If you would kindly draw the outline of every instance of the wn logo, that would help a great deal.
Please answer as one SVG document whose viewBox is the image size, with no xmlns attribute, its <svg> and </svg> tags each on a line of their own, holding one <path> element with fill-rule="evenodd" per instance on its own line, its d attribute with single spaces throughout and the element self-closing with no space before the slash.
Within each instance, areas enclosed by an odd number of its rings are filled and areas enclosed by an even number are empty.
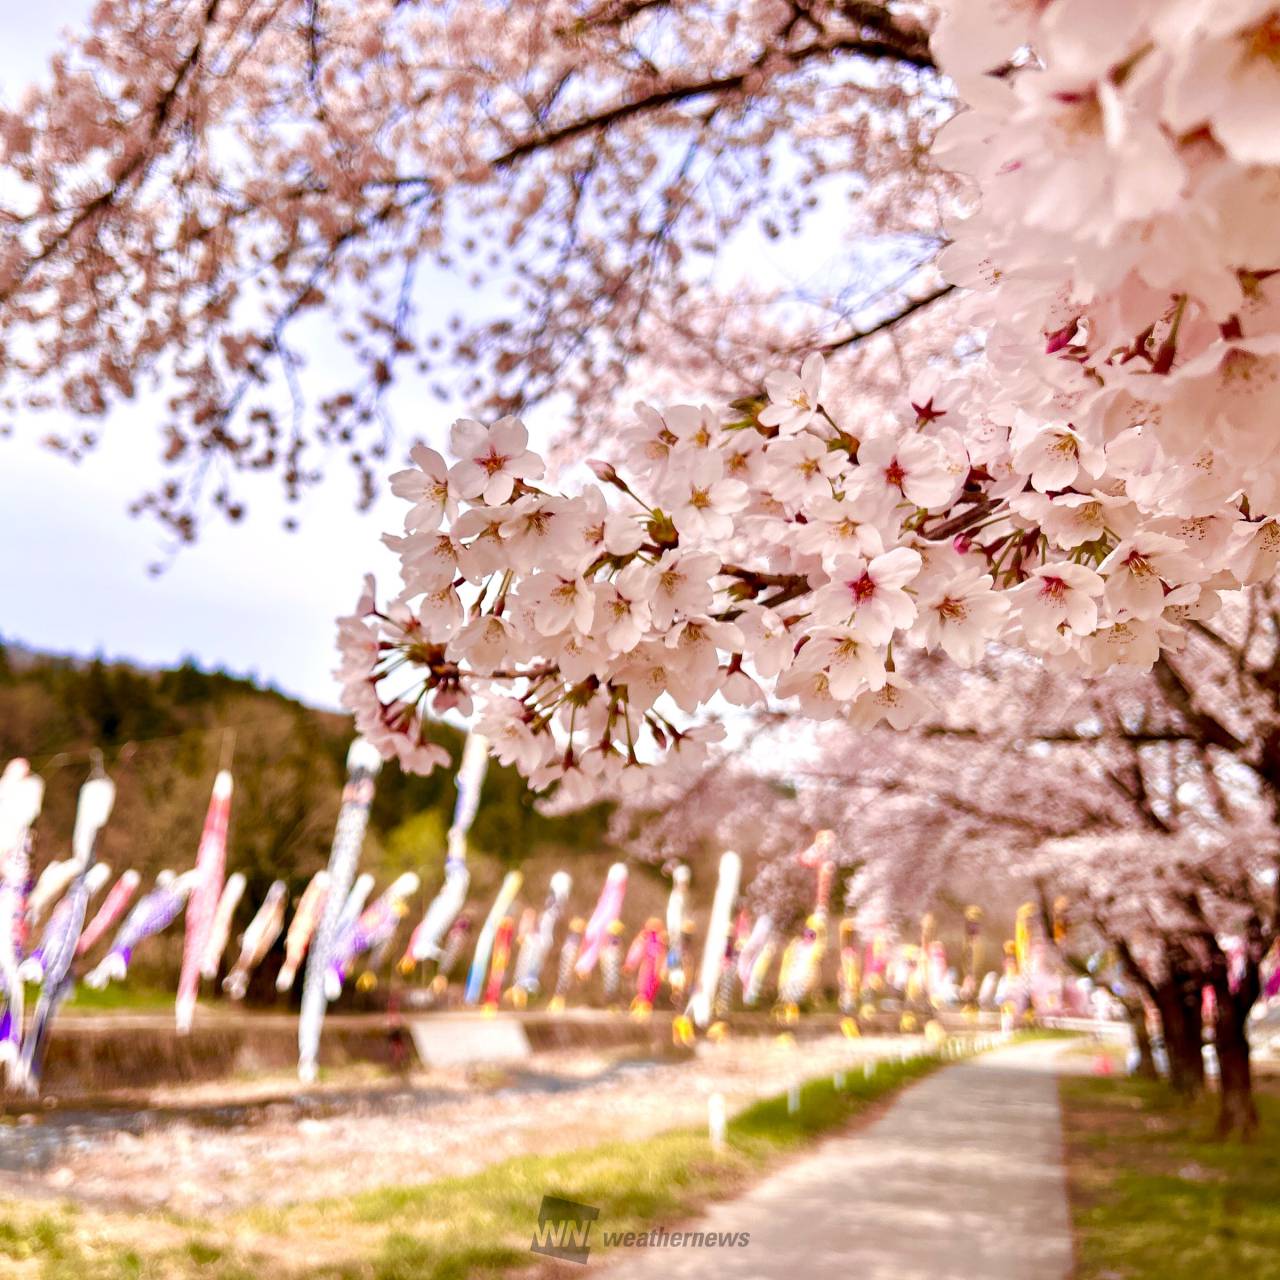
<svg viewBox="0 0 1280 1280">
<path fill-rule="evenodd" d="M 592 1222 L 599 1218 L 599 1208 L 579 1204 L 556 1196 L 543 1196 L 531 1245 L 532 1252 L 559 1259 L 586 1265 L 589 1252 L 589 1236 Z"/>
</svg>

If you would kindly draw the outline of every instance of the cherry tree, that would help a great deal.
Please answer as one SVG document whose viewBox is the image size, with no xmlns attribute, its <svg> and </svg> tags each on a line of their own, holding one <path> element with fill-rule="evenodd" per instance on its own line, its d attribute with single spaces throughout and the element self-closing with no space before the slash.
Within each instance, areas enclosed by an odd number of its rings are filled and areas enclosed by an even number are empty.
<svg viewBox="0 0 1280 1280">
<path fill-rule="evenodd" d="M 787 934 L 814 910 L 815 871 L 801 858 L 821 830 L 838 833 L 828 853 L 843 877 L 861 864 L 860 842 L 851 836 L 861 798 L 853 789 L 805 785 L 808 780 L 790 771 L 784 776 L 743 758 L 744 744 L 738 742 L 736 750 L 720 750 L 706 768 L 683 778 L 662 774 L 612 807 L 607 835 L 611 844 L 647 861 L 663 865 L 703 856 L 709 868 L 724 849 L 736 850 L 744 861 L 743 902 L 756 914 L 767 913 L 780 933 Z M 787 725 L 774 724 L 752 736 L 753 747 L 793 759 L 797 746 Z"/>
<path fill-rule="evenodd" d="M 166 392 L 162 453 L 172 472 L 139 502 L 187 539 L 210 504 L 236 519 L 245 501 L 236 471 L 273 470 L 295 497 L 336 450 L 358 467 L 367 497 L 389 449 L 395 387 L 412 378 L 494 415 L 522 411 L 553 395 L 583 426 L 599 423 L 603 403 L 646 364 L 732 396 L 759 380 L 763 358 L 820 344 L 841 353 L 947 290 L 930 269 L 945 183 L 922 162 L 935 127 L 950 111 L 949 89 L 934 68 L 923 23 L 909 10 L 861 0 L 514 0 L 492 5 L 364 0 L 97 0 L 86 25 L 55 54 L 46 77 L 0 115 L 0 372 L 9 410 L 58 406 L 87 420 L 52 442 L 77 457 L 99 439 L 98 417 L 157 386 Z M 787 242 L 833 210 L 850 225 L 823 284 L 723 269 L 725 246 Z M 350 347 L 345 365 L 307 359 L 328 330 Z M 442 315 L 442 288 L 469 299 Z"/>
<path fill-rule="evenodd" d="M 1032 901 L 1039 909 L 1039 932 L 1066 971 L 1107 985 L 1125 1007 L 1140 1047 L 1146 1043 L 1147 1005 L 1161 1025 L 1175 1088 L 1191 1096 L 1203 1087 L 1203 992 L 1212 990 L 1210 1030 L 1222 1069 L 1220 1130 L 1249 1134 L 1255 1124 L 1246 1022 L 1261 989 L 1263 959 L 1280 935 L 1276 890 L 1280 853 L 1274 825 L 1276 794 L 1266 780 L 1267 745 L 1276 713 L 1277 612 L 1270 585 L 1228 599 L 1211 626 L 1196 627 L 1184 654 L 1163 659 L 1152 673 L 1117 672 L 1096 681 L 1053 674 L 1014 651 L 995 651 L 970 671 L 937 660 L 919 664 L 915 679 L 937 709 L 907 732 L 857 730 L 838 718 L 809 726 L 768 714 L 758 736 L 683 782 L 660 773 L 649 794 L 631 797 L 615 814 L 616 829 L 662 857 L 694 844 L 754 840 L 761 860 L 750 893 L 773 911 L 804 904 L 813 876 L 801 874 L 794 853 L 816 825 L 833 826 L 843 866 L 855 869 L 851 902 L 880 919 L 913 919 L 956 894 Z M 769 776 L 777 759 L 786 759 L 785 776 Z"/>
<path fill-rule="evenodd" d="M 1074 927 L 1088 931 L 1115 955 L 1121 969 L 1157 1007 L 1169 1054 L 1171 1081 L 1182 1092 L 1195 1093 L 1204 1083 L 1202 1055 L 1204 991 L 1213 992 L 1211 1029 L 1220 1069 L 1219 1134 L 1252 1136 L 1259 1120 L 1253 1100 L 1247 1018 L 1261 991 L 1261 961 L 1276 939 L 1274 896 L 1277 843 L 1274 830 L 1244 827 L 1232 829 L 1216 840 L 1139 833 L 1065 841 L 1045 847 L 1046 868 L 1069 900 Z"/>
<path fill-rule="evenodd" d="M 1268 585 L 1228 599 L 1212 624 L 1195 628 L 1184 653 L 1164 658 L 1151 673 L 1118 672 L 1093 680 L 1053 673 L 1014 650 L 994 651 L 972 670 L 935 660 L 916 664 L 915 680 L 936 708 L 908 732 L 856 730 L 840 718 L 819 722 L 804 736 L 790 723 L 786 751 L 759 752 L 764 761 L 785 757 L 787 782 L 800 797 L 832 795 L 845 813 L 833 819 L 843 852 L 859 870 L 852 886 L 854 903 L 881 918 L 913 918 L 956 895 L 1032 902 L 1039 908 L 1040 934 L 1065 970 L 1107 985 L 1125 1007 L 1140 1047 L 1145 1041 L 1146 1004 L 1162 1027 L 1175 1087 L 1191 1095 L 1203 1086 L 1202 993 L 1212 990 L 1210 1031 L 1222 1066 L 1221 1131 L 1249 1134 L 1254 1122 L 1246 1022 L 1260 991 L 1263 959 L 1277 939 L 1275 795 L 1265 776 L 1266 744 L 1274 717 L 1275 614 Z"/>
<path fill-rule="evenodd" d="M 1213 990 L 1213 1036 L 1222 1074 L 1221 1130 L 1251 1133 L 1258 1121 L 1252 1100 L 1247 1021 L 1262 988 L 1262 961 L 1280 939 L 1280 849 L 1275 828 L 1280 806 L 1280 679 L 1280 616 L 1275 585 L 1267 583 L 1230 598 L 1211 620 L 1196 623 L 1184 653 L 1163 657 L 1149 677 L 1126 688 L 1104 689 L 1111 708 L 1055 735 L 1102 754 L 1129 755 L 1132 797 L 1146 827 L 1145 857 L 1120 858 L 1121 873 L 1103 877 L 1088 896 L 1093 923 L 1106 927 L 1128 969 L 1160 1007 L 1175 1070 L 1187 1089 L 1200 1084 L 1201 989 Z M 1065 866 L 1079 873 L 1081 864 L 1069 858 Z"/>
<path fill-rule="evenodd" d="M 969 214 L 957 222 L 940 268 L 967 291 L 962 307 L 985 335 L 985 353 L 958 374 L 922 369 L 889 413 L 830 394 L 820 354 L 768 375 L 760 394 L 718 409 L 699 404 L 638 408 L 617 462 L 596 463 L 596 483 L 561 492 L 551 486 L 518 418 L 454 424 L 451 462 L 425 446 L 391 484 L 410 504 L 404 534 L 387 538 L 402 560 L 402 589 L 383 607 L 370 587 L 342 628 L 344 696 L 362 732 L 413 769 L 441 761 L 426 728 L 431 711 L 472 711 L 499 758 L 572 800 L 639 787 L 646 768 L 695 769 L 721 731 L 705 713 L 772 699 L 813 719 L 907 728 L 930 709 L 911 672 L 923 653 L 970 668 L 994 640 L 1016 647 L 1057 674 L 1150 669 L 1220 610 L 1223 592 L 1270 576 L 1280 555 L 1280 479 L 1269 424 L 1280 403 L 1274 224 L 1266 213 L 1279 156 L 1254 104 L 1280 82 L 1268 53 L 1276 21 L 1245 3 L 1126 6 L 1123 22 L 1103 21 L 1091 0 L 1063 0 L 1024 12 L 970 0 L 952 7 L 934 32 L 933 51 L 969 105 L 940 132 L 934 156 L 969 184 Z"/>
</svg>

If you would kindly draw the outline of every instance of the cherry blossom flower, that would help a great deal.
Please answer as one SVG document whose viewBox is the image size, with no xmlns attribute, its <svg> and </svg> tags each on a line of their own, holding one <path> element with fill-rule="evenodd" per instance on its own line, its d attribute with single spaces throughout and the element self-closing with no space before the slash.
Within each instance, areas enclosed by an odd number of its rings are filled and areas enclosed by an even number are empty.
<svg viewBox="0 0 1280 1280">
<path fill-rule="evenodd" d="M 764 460 L 764 450 L 760 435 L 755 432 L 737 432 L 734 439 L 723 445 L 721 450 L 726 478 L 742 481 L 750 490 L 756 483 L 762 471 Z"/>
<path fill-rule="evenodd" d="M 832 480 L 843 471 L 846 459 L 839 451 L 830 450 L 824 440 L 806 434 L 781 441 L 768 451 L 771 470 L 770 489 L 774 497 L 784 504 L 804 504 L 816 499 L 829 499 L 832 492 Z"/>
<path fill-rule="evenodd" d="M 771 403 L 759 414 L 759 420 L 763 426 L 776 426 L 782 435 L 793 435 L 809 426 L 820 409 L 824 368 L 824 361 L 821 355 L 814 353 L 805 358 L 798 375 L 788 370 L 775 371 L 766 376 L 765 388 Z"/>
<path fill-rule="evenodd" d="M 472 419 L 460 419 L 453 426 L 450 438 L 451 449 L 460 459 L 449 472 L 449 480 L 459 495 L 466 499 L 479 498 L 488 505 L 498 505 L 510 499 L 517 480 L 534 480 L 543 474 L 542 460 L 527 449 L 528 435 L 524 426 L 518 419 L 507 417 L 488 427 Z"/>
<path fill-rule="evenodd" d="M 894 503 L 904 499 L 916 506 L 930 509 L 949 502 L 958 488 L 957 477 L 946 450 L 937 440 L 921 435 L 908 435 L 900 438 L 882 435 L 868 438 L 861 443 L 857 457 L 859 466 L 851 480 L 868 492 Z"/>
<path fill-rule="evenodd" d="M 1069 551 L 1087 542 L 1096 542 L 1109 532 L 1122 535 L 1131 530 L 1133 505 L 1127 497 L 1093 490 L 1087 493 L 1062 492 L 1049 499 L 1037 494 L 1027 494 L 1011 500 L 1011 507 L 1030 516 L 1034 509 L 1036 519 L 1047 537 L 1058 548 Z M 1039 497 L 1040 505 L 1034 508 L 1021 500 Z"/>
<path fill-rule="evenodd" d="M 661 499 L 679 533 L 684 536 L 720 539 L 728 537 L 734 529 L 733 515 L 747 507 L 750 492 L 742 481 L 723 478 L 723 462 L 717 452 L 702 451 L 681 461 L 681 466 L 672 469 L 660 492 Z"/>
<path fill-rule="evenodd" d="M 1241 525 L 1243 537 L 1237 539 L 1230 562 L 1232 571 L 1241 583 L 1248 584 L 1266 581 L 1273 577 L 1280 566 L 1280 519 L 1272 517 L 1253 524 Z"/>
<path fill-rule="evenodd" d="M 1277 70 L 1277 50 L 1280 46 L 1280 21 L 1273 6 L 1260 0 L 1223 0 L 1219 3 L 1182 6 L 1177 23 L 1170 20 L 1163 29 L 1175 49 L 1175 60 L 1166 84 L 1162 107 L 1169 124 L 1183 134 L 1206 127 L 1240 164 L 1277 165 L 1280 161 L 1280 140 L 1268 125 L 1280 111 L 1280 74 Z"/>
<path fill-rule="evenodd" d="M 850 707 L 847 714 L 849 722 L 854 728 L 865 731 L 870 729 L 883 720 L 899 731 L 909 728 L 932 710 L 932 702 L 896 673 L 890 673 L 882 686 L 860 694 Z"/>
<path fill-rule="evenodd" d="M 828 496 L 819 496 L 805 502 L 807 522 L 791 535 L 798 551 L 820 555 L 823 568 L 829 573 L 839 561 L 852 557 L 873 558 L 885 552 L 883 538 L 875 519 L 874 503 L 855 498 L 839 500 Z"/>
<path fill-rule="evenodd" d="M 584 541 L 584 513 L 582 503 L 538 494 L 529 494 L 511 503 L 499 528 L 499 535 L 504 545 L 502 563 L 524 570 L 554 562 L 558 557 Z"/>
<path fill-rule="evenodd" d="M 631 651 L 649 631 L 651 619 L 648 595 L 654 585 L 651 571 L 641 563 L 633 562 L 613 580 L 596 584 L 595 626 L 603 631 L 604 640 L 614 653 L 622 654 Z"/>
<path fill-rule="evenodd" d="M 776 695 L 782 699 L 796 697 L 802 712 L 808 719 L 819 720 L 831 719 L 840 713 L 841 707 L 832 694 L 830 686 L 830 676 L 825 667 L 796 664 L 779 678 L 775 687 Z"/>
<path fill-rule="evenodd" d="M 627 654 L 616 678 L 619 685 L 626 688 L 628 701 L 631 706 L 643 710 L 649 709 L 667 692 L 671 673 L 677 665 L 677 658 L 663 642 L 646 641 Z"/>
<path fill-rule="evenodd" d="M 1086 489 L 1102 475 L 1105 465 L 1103 450 L 1085 440 L 1068 425 L 1037 426 L 1024 424 L 1022 431 L 1015 431 L 1015 439 L 1021 438 L 1012 455 L 1012 466 L 1028 475 L 1034 488 L 1045 493 L 1068 488 L 1081 480 Z"/>
<path fill-rule="evenodd" d="M 575 686 L 594 677 L 600 679 L 608 676 L 611 666 L 611 656 L 602 642 L 594 637 L 585 636 L 576 630 L 567 630 L 557 635 L 559 675 Z"/>
<path fill-rule="evenodd" d="M 1037 567 L 1026 582 L 1010 591 L 1010 595 L 1017 609 L 1019 622 L 1031 645 L 1053 652 L 1065 649 L 1064 631 L 1086 636 L 1096 628 L 1098 617 L 1097 597 L 1103 594 L 1105 583 L 1093 569 L 1067 561 Z"/>
<path fill-rule="evenodd" d="M 441 586 L 427 590 L 422 596 L 418 609 L 418 615 L 426 635 L 432 640 L 439 642 L 449 639 L 462 623 L 465 615 L 465 610 L 458 592 L 449 582 Z"/>
<path fill-rule="evenodd" d="M 510 535 L 504 540 L 503 530 L 510 520 L 511 510 L 506 507 L 474 507 L 460 513 L 451 530 L 459 544 L 458 561 L 464 576 L 473 582 L 483 581 L 491 574 L 502 570 L 508 562 L 509 548 L 512 542 Z"/>
<path fill-rule="evenodd" d="M 425 589 L 439 589 L 450 583 L 459 573 L 461 546 L 450 531 L 424 528 L 399 539 L 388 534 L 384 538 L 384 543 L 399 555 L 404 573 L 410 576 Z"/>
<path fill-rule="evenodd" d="M 1149 669 L 1159 655 L 1162 647 L 1159 629 L 1154 620 L 1132 617 L 1103 624 L 1083 641 L 1082 650 L 1086 668 L 1097 675 L 1118 666 L 1133 666 L 1143 670 Z"/>
<path fill-rule="evenodd" d="M 400 765 L 406 772 L 425 776 L 430 774 L 436 767 L 449 765 L 451 758 L 447 750 L 438 744 L 422 739 L 415 741 L 411 735 L 380 722 L 376 724 L 357 725 L 360 731 L 374 747 L 387 754 L 394 754 Z M 393 714 L 393 721 L 400 718 Z"/>
<path fill-rule="evenodd" d="M 988 642 L 998 636 L 1010 607 L 1010 600 L 993 590 L 993 578 L 973 565 L 963 568 L 951 581 L 938 583 L 919 606 L 919 617 L 913 632 L 928 650 L 940 648 L 961 667 L 972 667 L 982 658 Z"/>
<path fill-rule="evenodd" d="M 518 600 L 532 611 L 533 623 L 538 633 L 544 636 L 553 636 L 573 626 L 582 636 L 590 633 L 595 611 L 595 596 L 585 580 L 580 577 L 566 577 L 553 572 L 536 573 L 521 585 Z"/>
<path fill-rule="evenodd" d="M 735 706 L 746 707 L 766 704 L 767 697 L 762 687 L 740 667 L 726 672 L 720 686 L 720 694 L 726 701 Z"/>
<path fill-rule="evenodd" d="M 504 615 L 484 614 L 469 621 L 458 632 L 454 642 L 455 651 L 472 669 L 483 672 L 491 671 L 501 666 L 509 660 L 517 644 L 515 632 L 509 620 Z"/>
<path fill-rule="evenodd" d="M 1158 617 L 1163 610 L 1167 584 L 1172 586 L 1186 581 L 1196 572 L 1181 540 L 1152 532 L 1144 532 L 1122 542 L 1102 561 L 1098 570 L 1106 579 L 1106 597 L 1118 621 L 1134 618 L 1147 621 Z"/>
<path fill-rule="evenodd" d="M 771 679 L 789 666 L 793 657 L 795 642 L 782 619 L 772 610 L 756 605 L 746 605 L 737 620 L 742 635 L 745 651 L 749 654 L 756 671 L 762 678 Z"/>
<path fill-rule="evenodd" d="M 682 709 L 691 712 L 708 699 L 719 685 L 719 652 L 721 648 L 737 651 L 742 648 L 743 638 L 738 628 L 731 623 L 717 622 L 708 618 L 692 617 L 674 625 L 665 637 L 665 647 L 674 652 L 674 669 L 669 675 L 671 692 Z"/>
<path fill-rule="evenodd" d="M 394 495 L 413 504 L 405 518 L 405 529 L 409 531 L 437 529 L 443 519 L 454 520 L 459 506 L 451 488 L 448 466 L 441 454 L 419 443 L 409 451 L 413 467 L 394 473 L 390 478 L 389 485 Z"/>
<path fill-rule="evenodd" d="M 873 644 L 885 644 L 896 630 L 909 628 L 916 615 L 915 605 L 904 588 L 920 571 L 922 564 L 920 553 L 913 548 L 898 547 L 867 562 L 857 558 L 839 562 L 832 570 L 832 581 L 814 592 L 811 613 L 818 623 L 838 623 L 854 619 L 861 634 Z"/>
<path fill-rule="evenodd" d="M 637 424 L 624 430 L 621 434 L 623 443 L 633 461 L 645 467 L 654 475 L 664 474 L 666 465 L 672 452 L 680 444 L 680 438 L 668 425 L 662 414 L 652 407 L 644 404 L 636 404 L 635 409 Z"/>
<path fill-rule="evenodd" d="M 580 531 L 584 570 L 601 555 L 626 558 L 638 550 L 644 539 L 643 531 L 634 517 L 609 509 L 600 490 L 590 489 L 582 495 L 577 527 Z"/>
<path fill-rule="evenodd" d="M 706 761 L 710 747 L 724 739 L 726 731 L 723 725 L 713 722 L 691 726 L 682 732 L 672 743 L 670 765 L 673 769 L 688 770 L 699 770 Z"/>
<path fill-rule="evenodd" d="M 370 677 L 379 655 L 379 640 L 377 628 L 367 621 L 364 615 L 367 611 L 338 619 L 338 643 L 340 662 L 334 673 L 343 688 L 343 705 L 353 706 L 355 701 L 371 696 Z"/>
<path fill-rule="evenodd" d="M 476 727 L 486 740 L 494 757 L 502 764 L 517 767 L 524 776 L 530 776 L 546 762 L 548 752 L 554 749 L 554 745 L 549 738 L 536 733 L 531 726 L 533 716 L 523 701 L 512 697 L 497 697 L 488 701 Z"/>
<path fill-rule="evenodd" d="M 669 629 L 678 614 L 696 614 L 704 612 L 711 604 L 713 594 L 710 580 L 720 567 L 718 557 L 710 553 L 692 553 L 674 550 L 664 553 L 654 569 L 654 584 L 650 599 L 651 616 L 654 627 L 664 632 Z"/>
<path fill-rule="evenodd" d="M 820 628 L 811 633 L 811 638 L 799 655 L 793 668 L 819 668 L 827 672 L 830 695 L 841 701 L 847 701 L 866 689 L 877 689 L 884 683 L 886 676 L 883 654 L 867 636 L 854 626 Z"/>
</svg>

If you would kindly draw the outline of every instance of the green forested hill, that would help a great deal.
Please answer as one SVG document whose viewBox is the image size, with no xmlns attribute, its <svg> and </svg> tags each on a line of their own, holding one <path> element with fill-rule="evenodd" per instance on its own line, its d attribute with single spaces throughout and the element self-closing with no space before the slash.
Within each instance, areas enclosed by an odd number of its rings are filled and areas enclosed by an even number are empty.
<svg viewBox="0 0 1280 1280">
<path fill-rule="evenodd" d="M 227 866 L 245 873 L 250 883 L 247 899 L 257 901 L 271 879 L 284 878 L 294 893 L 328 858 L 352 726 L 346 716 L 315 710 L 248 679 L 202 670 L 190 661 L 173 670 L 144 670 L 126 663 L 52 657 L 0 644 L 0 761 L 23 754 L 46 780 L 46 801 L 37 832 L 37 863 L 68 854 L 77 791 L 87 774 L 91 748 L 100 748 L 118 789 L 115 811 L 103 837 L 102 856 L 117 872 L 131 865 L 148 878 L 165 866 L 180 870 L 192 864 L 213 778 L 231 734 L 235 783 Z M 379 778 L 363 865 L 383 877 L 405 868 L 428 876 L 440 866 L 455 793 L 451 772 L 439 771 L 427 778 L 408 777 L 390 762 Z M 536 813 L 522 780 L 513 771 L 494 766 L 488 771 L 471 847 L 508 866 L 544 852 L 600 852 L 604 818 L 600 810 L 553 820 Z M 462 734 L 440 725 L 438 739 L 457 756 Z"/>
</svg>

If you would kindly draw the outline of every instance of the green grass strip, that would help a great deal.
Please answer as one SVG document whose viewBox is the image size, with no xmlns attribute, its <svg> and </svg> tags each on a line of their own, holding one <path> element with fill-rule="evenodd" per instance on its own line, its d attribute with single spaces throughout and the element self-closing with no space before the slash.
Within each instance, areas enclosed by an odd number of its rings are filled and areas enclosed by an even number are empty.
<svg viewBox="0 0 1280 1280">
<path fill-rule="evenodd" d="M 78 1227 L 74 1212 L 45 1213 L 24 1223 L 0 1215 L 0 1258 L 24 1262 L 23 1276 L 49 1280 L 241 1280 L 268 1275 L 296 1280 L 478 1280 L 506 1275 L 540 1259 L 529 1250 L 542 1196 L 551 1194 L 600 1209 L 592 1240 L 598 1246 L 601 1232 L 639 1232 L 688 1220 L 710 1201 L 730 1197 L 775 1162 L 822 1135 L 840 1129 L 873 1104 L 938 1068 L 944 1060 L 931 1054 L 901 1062 L 880 1060 L 869 1075 L 859 1065 L 848 1071 L 839 1090 L 829 1076 L 800 1086 L 797 1110 L 790 1112 L 786 1093 L 758 1101 L 729 1120 L 724 1149 L 714 1152 L 705 1128 L 676 1129 L 635 1141 L 613 1142 L 546 1156 L 527 1155 L 505 1159 L 473 1174 L 441 1178 L 421 1185 L 389 1187 L 269 1210 L 253 1210 L 206 1222 L 165 1220 L 188 1234 L 181 1247 L 147 1247 L 147 1215 L 115 1215 L 111 1236 Z"/>
<path fill-rule="evenodd" d="M 1217 1142 L 1212 1137 L 1216 1098 L 1191 1107 L 1179 1102 L 1165 1085 L 1115 1078 L 1064 1078 L 1061 1082 L 1071 1204 L 1078 1259 L 1077 1280 L 1276 1280 L 1280 1275 L 1280 1151 L 1274 1137 L 1280 1130 L 1280 1100 L 1273 1087 L 1259 1085 L 1257 1096 L 1263 1136 L 1249 1145 Z"/>
</svg>

